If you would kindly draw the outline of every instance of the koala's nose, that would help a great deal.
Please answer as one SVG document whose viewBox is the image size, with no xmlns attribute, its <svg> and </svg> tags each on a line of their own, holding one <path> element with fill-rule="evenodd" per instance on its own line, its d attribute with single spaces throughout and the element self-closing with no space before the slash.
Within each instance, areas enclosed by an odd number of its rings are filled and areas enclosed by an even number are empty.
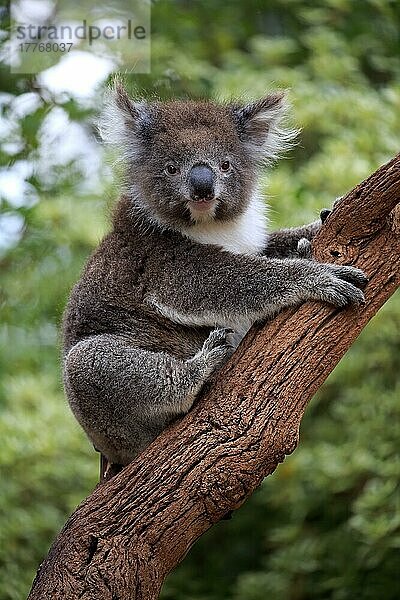
<svg viewBox="0 0 400 600">
<path fill-rule="evenodd" d="M 214 180 L 213 171 L 207 165 L 194 165 L 189 173 L 190 197 L 191 195 L 192 200 L 209 200 L 214 198 Z"/>
</svg>

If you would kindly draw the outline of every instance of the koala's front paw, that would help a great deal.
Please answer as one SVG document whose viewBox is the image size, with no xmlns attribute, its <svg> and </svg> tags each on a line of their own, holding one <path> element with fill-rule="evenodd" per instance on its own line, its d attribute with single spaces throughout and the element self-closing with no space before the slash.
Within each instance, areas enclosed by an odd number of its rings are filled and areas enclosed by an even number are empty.
<svg viewBox="0 0 400 600">
<path fill-rule="evenodd" d="M 333 210 L 329 209 L 325 208 L 320 211 L 320 220 L 323 225 Z M 333 209 L 334 209 L 341 200 L 344 197 L 342 196 L 336 198 L 333 204 Z"/>
<path fill-rule="evenodd" d="M 350 266 L 343 265 L 325 264 L 324 266 L 328 268 L 335 276 L 340 278 L 357 286 L 358 287 L 363 288 L 368 284 L 368 279 L 362 270 L 358 268 Z"/>
<path fill-rule="evenodd" d="M 349 304 L 353 304 L 357 305 L 365 303 L 364 295 L 360 288 L 364 288 L 368 281 L 364 273 L 360 269 L 350 266 L 340 266 L 328 264 L 319 264 L 315 278 L 312 282 L 312 298 L 325 301 L 339 307 L 343 307 Z"/>
</svg>

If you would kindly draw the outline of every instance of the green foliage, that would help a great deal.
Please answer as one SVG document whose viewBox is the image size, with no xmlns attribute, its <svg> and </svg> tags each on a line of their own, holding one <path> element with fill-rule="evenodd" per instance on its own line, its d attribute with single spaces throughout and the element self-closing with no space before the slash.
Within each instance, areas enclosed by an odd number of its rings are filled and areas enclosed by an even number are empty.
<svg viewBox="0 0 400 600">
<path fill-rule="evenodd" d="M 400 301 L 397 295 L 375 317 L 314 399 L 302 425 L 300 447 L 262 486 L 230 522 L 222 522 L 207 533 L 168 579 L 163 589 L 164 600 L 251 600 L 394 599 L 399 597 L 398 568 L 400 529 L 398 480 L 400 473 L 398 435 Z M 11 76 L 3 65 L 0 70 L 1 90 L 8 94 L 3 115 L 13 122 L 0 151 L 0 162 L 15 169 L 33 161 L 36 167 L 26 171 L 26 201 L 18 203 L 4 197 L 0 206 L 0 217 L 18 218 L 22 226 L 7 247 L 0 247 L 0 429 L 1 445 L 0 532 L 0 600 L 15 600 L 26 597 L 34 572 L 70 512 L 95 485 L 98 459 L 63 400 L 59 359 L 58 329 L 66 298 L 88 254 L 105 231 L 110 201 L 115 194 L 106 173 L 100 175 L 95 191 L 84 186 L 85 170 L 78 159 L 40 168 L 43 146 L 50 146 L 50 159 L 57 145 L 43 136 L 42 125 L 55 108 L 65 112 L 67 128 L 78 124 L 89 134 L 96 101 L 83 105 L 70 97 L 53 97 L 31 77 Z M 255 97 L 277 87 L 292 88 L 293 121 L 303 128 L 300 145 L 263 182 L 273 226 L 294 225 L 314 219 L 319 209 L 346 191 L 397 152 L 400 129 L 400 62 L 399 57 L 400 3 L 389 0 L 320 0 L 258 0 L 225 2 L 173 0 L 153 3 L 152 75 L 127 78 L 131 86 L 158 96 Z M 28 100 L 33 93 L 38 104 L 15 120 L 12 116 L 15 99 Z"/>
</svg>

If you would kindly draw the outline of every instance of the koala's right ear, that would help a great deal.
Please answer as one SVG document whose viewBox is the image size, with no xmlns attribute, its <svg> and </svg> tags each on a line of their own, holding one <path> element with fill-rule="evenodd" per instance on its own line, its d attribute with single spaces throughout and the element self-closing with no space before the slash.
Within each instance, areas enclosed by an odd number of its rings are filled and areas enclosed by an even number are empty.
<svg viewBox="0 0 400 600">
<path fill-rule="evenodd" d="M 144 131 L 150 124 L 150 116 L 147 103 L 143 100 L 134 101 L 130 98 L 121 82 L 116 81 L 110 89 L 106 92 L 105 99 L 105 105 L 98 122 L 98 129 L 101 137 L 105 143 L 117 147 L 125 159 L 133 159 L 138 155 L 138 151 L 141 143 L 141 138 Z"/>
</svg>

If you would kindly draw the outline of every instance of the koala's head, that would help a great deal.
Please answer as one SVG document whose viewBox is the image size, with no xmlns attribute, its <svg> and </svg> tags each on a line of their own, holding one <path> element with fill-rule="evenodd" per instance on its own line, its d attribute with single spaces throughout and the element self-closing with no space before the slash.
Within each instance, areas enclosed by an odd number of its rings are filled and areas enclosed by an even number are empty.
<svg viewBox="0 0 400 600">
<path fill-rule="evenodd" d="M 295 131 L 281 129 L 280 125 L 285 107 L 283 93 L 275 93 L 249 104 L 218 104 L 207 101 L 150 101 L 130 99 L 122 86 L 118 83 L 112 92 L 100 126 L 100 130 L 104 140 L 117 146 L 127 167 L 127 192 L 136 206 L 146 211 L 153 221 L 172 227 L 188 227 L 211 221 L 232 221 L 245 211 L 252 199 L 260 165 L 275 160 L 285 150 L 296 135 Z"/>
</svg>

